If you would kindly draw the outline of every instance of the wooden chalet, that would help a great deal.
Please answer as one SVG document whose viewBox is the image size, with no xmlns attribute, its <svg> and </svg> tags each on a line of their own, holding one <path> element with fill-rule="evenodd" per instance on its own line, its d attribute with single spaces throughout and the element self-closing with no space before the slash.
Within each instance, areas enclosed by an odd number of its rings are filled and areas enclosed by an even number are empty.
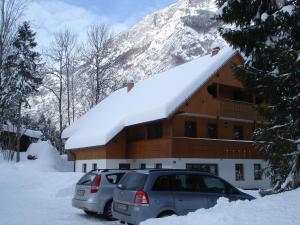
<svg viewBox="0 0 300 225">
<path fill-rule="evenodd" d="M 232 183 L 243 188 L 268 188 L 270 183 L 269 179 L 263 176 L 261 171 L 267 166 L 251 140 L 253 129 L 262 123 L 262 118 L 255 110 L 255 106 L 263 102 L 244 90 L 241 82 L 236 79 L 232 71 L 232 64 L 242 64 L 243 61 L 239 53 L 228 47 L 214 49 L 212 53 L 163 73 L 154 76 L 148 80 L 142 81 L 135 84 L 129 81 L 127 89 L 122 90 L 122 94 L 113 94 L 106 99 L 64 131 L 63 137 L 67 138 L 66 147 L 70 160 L 74 160 L 76 164 L 76 171 L 86 171 L 96 168 L 189 168 L 207 171 L 220 176 Z M 132 93 L 139 96 L 126 101 L 126 96 Z M 164 106 L 164 114 L 157 113 L 160 105 Z M 156 106 L 140 110 L 148 103 Z M 191 78 L 181 79 L 188 76 L 195 76 L 195 80 Z M 117 125 L 110 127 L 110 122 Z M 173 90 L 175 97 L 171 99 Z M 151 91 L 156 96 L 151 97 Z M 115 99 L 121 99 L 119 104 Z M 142 103 L 136 103 L 139 98 Z M 114 108 L 117 113 L 113 116 Z"/>
</svg>

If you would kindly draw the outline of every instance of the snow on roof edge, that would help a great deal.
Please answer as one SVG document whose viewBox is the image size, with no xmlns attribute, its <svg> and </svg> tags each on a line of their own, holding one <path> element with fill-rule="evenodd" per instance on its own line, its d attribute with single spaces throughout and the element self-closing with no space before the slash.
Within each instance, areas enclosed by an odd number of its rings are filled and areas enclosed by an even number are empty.
<svg viewBox="0 0 300 225">
<path fill-rule="evenodd" d="M 146 122 L 167 118 L 171 115 L 185 102 L 227 63 L 239 52 L 229 47 L 223 47 L 216 56 L 206 55 L 192 61 L 173 68 L 167 71 L 155 75 L 145 80 L 138 82 L 133 90 L 127 93 L 126 88 L 120 89 L 114 92 L 109 96 L 89 111 L 80 119 L 64 130 L 62 138 L 70 137 L 66 143 L 66 149 L 73 150 L 97 146 L 102 146 L 106 144 L 123 130 L 125 127 Z M 172 82 L 174 92 L 174 84 L 179 85 L 180 79 L 185 78 L 184 74 L 190 74 L 182 89 L 176 90 L 174 96 L 166 94 L 167 100 L 161 101 L 156 101 L 151 103 L 153 99 L 149 99 L 149 93 L 156 95 L 152 91 L 154 86 L 164 82 Z M 113 118 L 112 125 L 105 122 L 110 119 L 110 113 L 114 113 L 119 109 L 114 109 L 116 104 L 126 102 L 128 107 L 134 107 L 128 111 L 118 108 L 125 112 Z M 137 100 L 136 95 L 143 95 L 151 102 L 145 108 L 143 103 L 137 103 L 139 108 L 135 108 L 131 103 Z M 86 122 L 101 124 L 103 129 L 98 128 L 92 132 L 88 127 Z M 95 113 L 98 118 L 91 119 Z M 104 120 L 99 119 L 99 117 L 104 117 Z M 195 68 L 201 68 L 196 71 Z M 116 123 L 114 119 L 118 120 Z"/>
</svg>

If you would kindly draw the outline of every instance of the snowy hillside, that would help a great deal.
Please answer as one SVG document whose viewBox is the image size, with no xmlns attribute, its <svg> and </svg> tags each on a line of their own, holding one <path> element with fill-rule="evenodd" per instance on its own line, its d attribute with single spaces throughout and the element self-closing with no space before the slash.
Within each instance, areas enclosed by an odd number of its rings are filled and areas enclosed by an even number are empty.
<svg viewBox="0 0 300 225">
<path fill-rule="evenodd" d="M 222 41 L 217 32 L 217 22 L 212 19 L 213 14 L 210 10 L 213 8 L 211 1 L 201 0 L 178 0 L 176 3 L 145 17 L 145 18 L 134 26 L 127 32 L 118 37 L 117 44 L 120 53 L 125 58 L 125 63 L 118 69 L 117 73 L 122 76 L 133 75 L 139 80 L 153 74 L 163 71 L 201 56 L 207 53 L 212 42 L 217 39 Z"/>
</svg>

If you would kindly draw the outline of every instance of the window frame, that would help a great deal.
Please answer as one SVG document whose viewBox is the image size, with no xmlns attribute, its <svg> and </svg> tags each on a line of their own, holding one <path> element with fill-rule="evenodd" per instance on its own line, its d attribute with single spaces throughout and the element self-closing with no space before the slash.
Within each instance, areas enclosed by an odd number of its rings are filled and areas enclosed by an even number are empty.
<svg viewBox="0 0 300 225">
<path fill-rule="evenodd" d="M 186 163 L 186 169 L 197 170 L 199 171 L 206 172 L 210 173 L 216 176 L 218 176 L 219 172 L 219 165 L 215 163 Z M 215 167 L 215 173 L 211 172 L 210 169 L 211 165 L 213 167 Z M 209 171 L 208 171 L 203 168 L 200 167 L 209 167 Z M 200 168 L 197 168 L 198 167 Z"/>
<path fill-rule="evenodd" d="M 84 163 L 82 165 L 82 172 L 85 173 L 87 172 L 87 165 L 88 164 Z"/>
<path fill-rule="evenodd" d="M 255 163 L 253 169 L 254 167 L 254 172 L 253 170 L 254 174 L 254 180 L 262 180 L 262 171 L 261 164 L 259 163 Z M 259 166 L 259 170 L 258 168 L 259 171 L 256 171 L 256 166 Z M 257 174 L 258 176 L 259 177 L 256 176 Z"/>
<path fill-rule="evenodd" d="M 140 169 L 143 169 L 141 170 L 146 169 L 146 163 L 140 163 Z"/>
<path fill-rule="evenodd" d="M 218 139 L 218 129 L 217 124 L 213 123 L 208 123 L 207 126 L 207 137 L 210 139 Z M 209 135 L 211 134 L 210 129 L 210 127 L 214 127 L 215 129 L 215 134 L 213 135 Z"/>
<path fill-rule="evenodd" d="M 240 163 L 236 163 L 238 164 L 235 164 L 235 180 L 238 181 L 245 181 L 245 177 L 244 164 Z M 237 173 L 239 169 L 238 167 L 240 167 L 241 171 L 241 173 L 239 176 Z"/>
<path fill-rule="evenodd" d="M 185 137 L 196 138 L 197 138 L 197 122 L 195 121 L 185 121 L 184 128 L 184 133 Z M 189 127 L 187 126 L 191 125 L 191 129 L 190 130 L 188 129 Z"/>
<path fill-rule="evenodd" d="M 155 166 L 156 169 L 162 169 L 162 163 L 156 163 Z M 159 165 L 159 166 L 158 167 L 158 165 Z"/>
<path fill-rule="evenodd" d="M 244 140 L 244 127 L 241 125 L 234 125 L 233 130 L 233 136 L 234 140 Z M 238 132 L 241 131 L 240 133 L 240 137 L 239 138 L 235 135 L 237 131 Z"/>
</svg>

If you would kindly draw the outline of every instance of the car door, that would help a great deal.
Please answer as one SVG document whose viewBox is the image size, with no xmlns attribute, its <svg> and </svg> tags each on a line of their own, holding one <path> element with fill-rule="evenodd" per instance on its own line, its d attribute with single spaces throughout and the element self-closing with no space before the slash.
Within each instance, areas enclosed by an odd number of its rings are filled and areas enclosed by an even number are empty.
<svg viewBox="0 0 300 225">
<path fill-rule="evenodd" d="M 203 175 L 203 181 L 206 187 L 206 193 L 205 193 L 208 199 L 208 203 L 209 207 L 212 207 L 216 205 L 217 201 L 220 197 L 228 197 L 227 194 L 227 185 L 224 181 L 217 177 L 208 175 Z"/>
<path fill-rule="evenodd" d="M 179 215 L 185 215 L 190 212 L 196 211 L 197 209 L 204 208 L 209 208 L 208 201 L 206 194 L 203 192 L 202 187 L 203 189 L 202 179 L 200 175 L 196 174 L 180 174 L 178 175 L 174 175 L 173 180 L 173 195 L 176 212 Z"/>
<path fill-rule="evenodd" d="M 172 191 L 172 175 L 165 174 L 165 175 L 162 174 L 152 178 L 153 180 L 153 185 L 151 185 L 151 190 L 147 190 L 148 192 L 151 204 L 152 211 L 158 216 L 161 212 L 168 211 L 175 211 L 174 208 L 174 201 Z"/>
</svg>

